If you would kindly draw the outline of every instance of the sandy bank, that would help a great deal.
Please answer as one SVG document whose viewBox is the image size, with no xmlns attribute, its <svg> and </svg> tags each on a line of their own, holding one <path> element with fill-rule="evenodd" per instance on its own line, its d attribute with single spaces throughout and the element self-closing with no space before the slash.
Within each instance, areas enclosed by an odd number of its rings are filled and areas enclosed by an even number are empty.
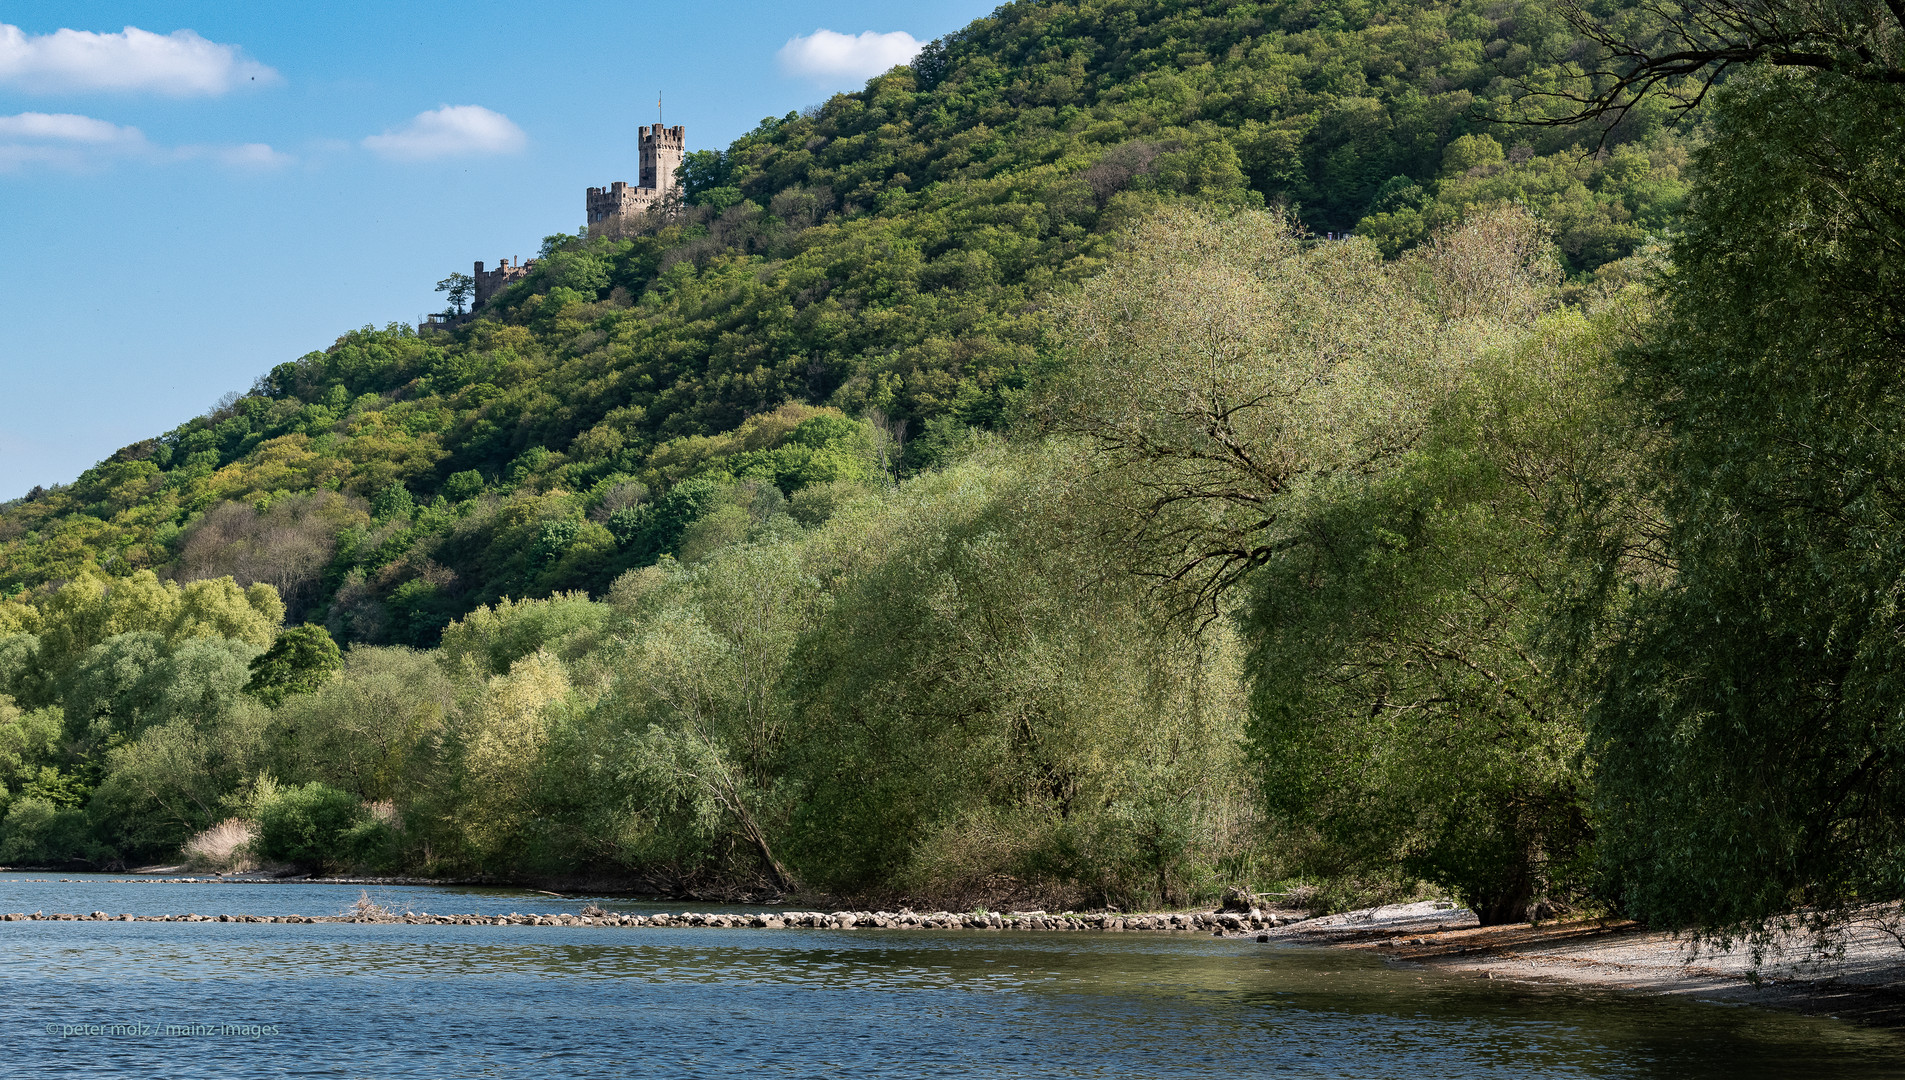
<svg viewBox="0 0 1905 1080">
<path fill-rule="evenodd" d="M 1894 935 L 1905 916 L 1898 907 L 1872 911 L 1839 929 L 1829 955 L 1818 955 L 1809 938 L 1797 932 L 1781 935 L 1758 961 L 1747 945 L 1697 947 L 1688 937 L 1644 929 L 1620 919 L 1479 928 L 1472 913 L 1443 904 L 1420 903 L 1383 907 L 1304 921 L 1262 932 L 1273 942 L 1319 945 L 1376 952 L 1395 961 L 1475 973 L 1481 977 L 1598 987 L 1819 1012 L 1870 1023 L 1905 1027 L 1905 947 Z"/>
</svg>

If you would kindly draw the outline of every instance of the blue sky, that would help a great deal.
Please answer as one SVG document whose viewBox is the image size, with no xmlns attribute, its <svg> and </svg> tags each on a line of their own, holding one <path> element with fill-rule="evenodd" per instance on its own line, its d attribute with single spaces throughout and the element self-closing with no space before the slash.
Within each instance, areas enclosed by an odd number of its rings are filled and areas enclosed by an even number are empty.
<svg viewBox="0 0 1905 1080">
<path fill-rule="evenodd" d="M 0 3 L 0 463 L 0 500 L 73 477 L 118 447 L 173 427 L 277 364 L 327 345 L 345 329 L 415 318 L 442 305 L 433 283 L 476 260 L 533 254 L 542 236 L 581 225 L 584 187 L 636 179 L 635 126 L 657 118 L 686 125 L 690 148 L 721 147 L 759 121 L 858 87 L 912 47 L 990 12 L 997 0 L 669 4 L 461 0 L 458 4 Z"/>
</svg>

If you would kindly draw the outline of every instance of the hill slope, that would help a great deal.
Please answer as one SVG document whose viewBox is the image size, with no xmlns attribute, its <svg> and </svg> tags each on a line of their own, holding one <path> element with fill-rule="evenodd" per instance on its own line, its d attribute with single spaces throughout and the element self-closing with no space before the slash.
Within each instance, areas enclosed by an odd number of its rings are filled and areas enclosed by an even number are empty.
<svg viewBox="0 0 1905 1080">
<path fill-rule="evenodd" d="M 809 113 L 768 120 L 725 150 L 693 154 L 684 173 L 691 204 L 682 216 L 618 237 L 550 237 L 537 271 L 452 335 L 366 328 L 269 373 L 248 393 L 159 437 L 124 448 L 73 483 L 0 507 L 0 590 L 19 592 L 90 574 L 117 578 L 147 567 L 182 580 L 220 576 L 276 585 L 295 619 L 323 620 L 344 640 L 432 643 L 449 620 L 497 598 L 606 587 L 619 573 L 695 543 L 760 522 L 784 508 L 817 521 L 839 489 L 940 462 L 968 430 L 1007 423 L 1024 391 L 1065 361 L 1048 338 L 1041 300 L 1098 272 L 1124 228 L 1167 201 L 1285 206 L 1317 234 L 1359 229 L 1394 252 L 1476 203 L 1520 198 L 1554 228 L 1572 273 L 1585 276 L 1676 220 L 1682 143 L 1657 113 L 1633 113 L 1597 156 L 1584 152 L 1599 132 L 1489 124 L 1524 114 L 1517 86 L 1551 86 L 1574 38 L 1537 4 L 1070 1 L 1012 4 L 929 47 L 919 59 Z"/>
</svg>

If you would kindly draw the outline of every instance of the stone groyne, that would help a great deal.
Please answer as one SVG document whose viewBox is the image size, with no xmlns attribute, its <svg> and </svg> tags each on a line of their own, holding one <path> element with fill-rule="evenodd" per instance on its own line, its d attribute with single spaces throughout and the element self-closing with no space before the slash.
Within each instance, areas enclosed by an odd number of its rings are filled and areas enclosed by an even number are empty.
<svg viewBox="0 0 1905 1080">
<path fill-rule="evenodd" d="M 0 921 L 191 922 L 314 924 L 321 923 L 523 926 L 575 926 L 641 928 L 698 927 L 714 928 L 917 929 L 995 931 L 1199 932 L 1218 935 L 1243 934 L 1280 927 L 1299 920 L 1281 914 L 1259 911 L 1245 913 L 1211 912 L 1134 915 L 1096 913 L 878 912 L 853 911 L 819 912 L 783 911 L 735 914 L 694 912 L 643 914 L 610 912 L 597 909 L 583 913 L 435 914 L 421 912 L 349 911 L 335 915 L 174 914 L 170 915 L 36 913 L 0 913 Z"/>
</svg>

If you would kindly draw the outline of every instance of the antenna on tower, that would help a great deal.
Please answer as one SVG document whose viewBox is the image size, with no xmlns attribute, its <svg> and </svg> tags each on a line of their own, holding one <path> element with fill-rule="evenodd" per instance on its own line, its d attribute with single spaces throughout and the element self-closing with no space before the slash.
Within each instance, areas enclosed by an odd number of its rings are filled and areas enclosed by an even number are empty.
<svg viewBox="0 0 1905 1080">
<path fill-rule="evenodd" d="M 657 107 L 658 113 L 658 124 L 662 123 L 663 119 L 662 112 L 662 97 L 661 92 L 658 91 Z"/>
</svg>

